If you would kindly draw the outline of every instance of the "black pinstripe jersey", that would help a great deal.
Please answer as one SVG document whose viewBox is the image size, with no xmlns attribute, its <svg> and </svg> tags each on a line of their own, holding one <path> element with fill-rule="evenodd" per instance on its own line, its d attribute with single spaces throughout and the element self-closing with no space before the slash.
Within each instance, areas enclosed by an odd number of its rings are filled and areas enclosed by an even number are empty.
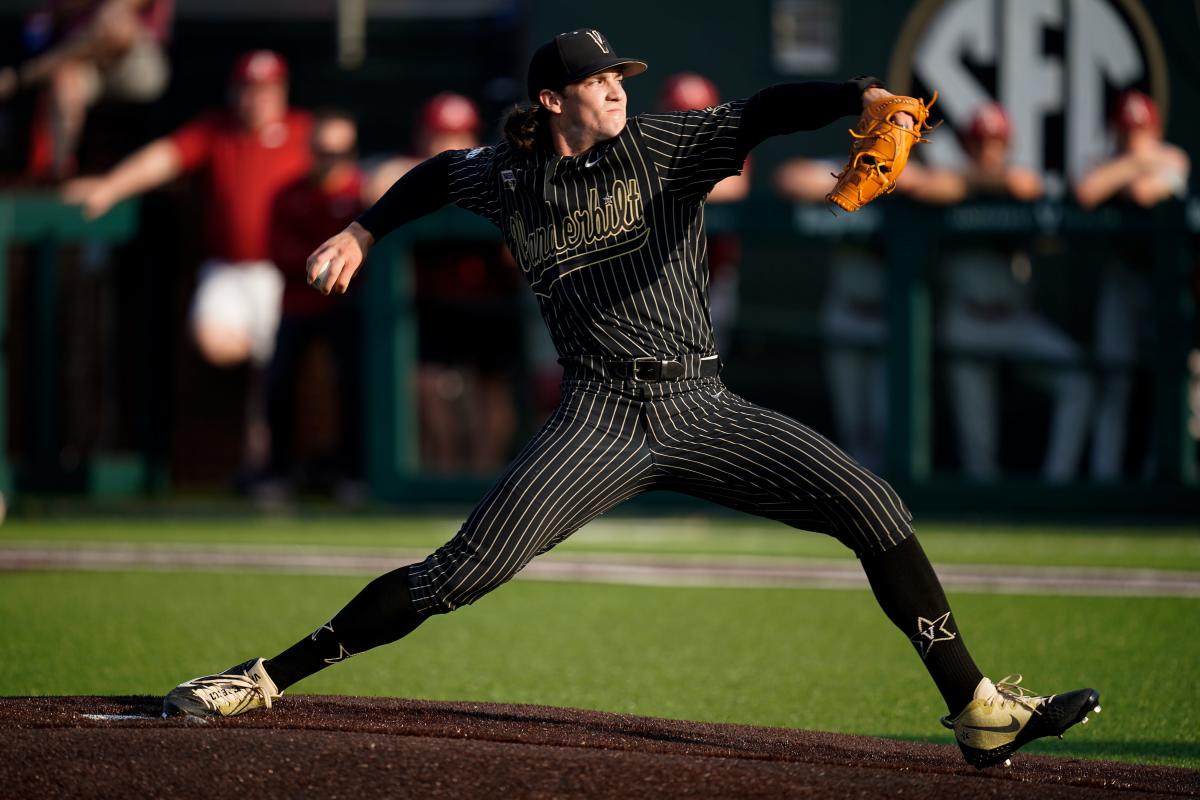
<svg viewBox="0 0 1200 800">
<path fill-rule="evenodd" d="M 496 224 L 534 292 L 560 357 L 569 363 L 590 356 L 610 357 L 665 356 L 713 353 L 715 348 L 708 302 L 708 266 L 703 211 L 708 191 L 721 179 L 741 171 L 744 156 L 734 144 L 745 101 L 736 101 L 700 111 L 640 115 L 629 119 L 622 133 L 579 156 L 564 157 L 545 151 L 532 156 L 514 152 L 506 144 L 452 152 L 447 168 L 450 201 Z"/>
</svg>

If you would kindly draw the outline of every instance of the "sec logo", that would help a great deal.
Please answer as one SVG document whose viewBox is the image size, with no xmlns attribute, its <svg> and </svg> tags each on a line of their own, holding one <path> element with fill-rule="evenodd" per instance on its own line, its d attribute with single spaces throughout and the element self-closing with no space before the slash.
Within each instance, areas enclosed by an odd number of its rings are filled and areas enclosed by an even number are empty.
<svg viewBox="0 0 1200 800">
<path fill-rule="evenodd" d="M 1051 193 L 1061 193 L 1065 186 L 1111 152 L 1108 115 L 1117 94 L 1133 87 L 1152 95 L 1165 118 L 1169 103 L 1167 66 L 1160 38 L 1148 14 L 1138 0 L 924 0 L 913 9 L 903 27 L 889 69 L 889 87 L 897 93 L 929 95 L 935 87 L 940 93 L 938 109 L 951 128 L 964 130 L 978 109 L 987 103 L 1000 102 L 1012 121 L 1012 155 L 1015 163 L 1042 172 Z M 937 136 L 922 154 L 933 164 L 960 168 L 966 159 L 954 136 Z"/>
</svg>

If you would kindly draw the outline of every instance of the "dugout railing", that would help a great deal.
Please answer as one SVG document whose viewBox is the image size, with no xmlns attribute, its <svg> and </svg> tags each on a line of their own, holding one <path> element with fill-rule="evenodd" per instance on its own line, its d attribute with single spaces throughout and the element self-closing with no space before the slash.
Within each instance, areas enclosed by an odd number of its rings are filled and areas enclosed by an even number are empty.
<svg viewBox="0 0 1200 800">
<path fill-rule="evenodd" d="M 822 207 L 786 205 L 767 199 L 707 210 L 709 232 L 736 231 L 746 242 L 773 245 L 777 252 L 818 245 L 836 236 L 878 234 L 887 243 L 889 415 L 885 473 L 913 506 L 924 511 L 1103 515 L 1116 512 L 1191 517 L 1200 513 L 1195 441 L 1188 435 L 1188 352 L 1198 346 L 1194 297 L 1189 281 L 1196 267 L 1191 245 L 1200 225 L 1200 204 L 1171 203 L 1143 213 L 1109 206 L 1089 213 L 1069 204 L 974 203 L 938 210 L 890 199 L 856 214 L 834 217 Z M 1128 480 L 1115 486 L 1080 481 L 1056 487 L 1025 476 L 984 484 L 971 483 L 946 470 L 933 468 L 933 263 L 944 239 L 999 233 L 1052 235 L 1070 242 L 1106 242 L 1133 235 L 1150 244 L 1144 254 L 1152 266 L 1154 347 L 1142 369 L 1150 372 L 1153 421 L 1152 480 Z M 414 384 L 417 347 L 411 263 L 413 243 L 449 239 L 499 241 L 493 226 L 452 208 L 389 235 L 374 251 L 365 280 L 367 329 L 366 469 L 373 494 L 381 500 L 407 504 L 459 504 L 472 502 L 489 483 L 488 477 L 432 475 L 420 469 Z M 0 194 L 0 291 L 7 290 L 6 259 L 11 245 L 23 244 L 34 260 L 29 363 L 56 364 L 57 254 L 63 244 L 82 241 L 121 242 L 133 235 L 137 217 L 133 204 L 124 204 L 97 222 L 85 223 L 76 209 L 61 206 L 51 195 Z M 24 491 L 134 492 L 167 485 L 147 453 L 98 453 L 79 474 L 64 475 L 58 458 L 55 409 L 61 377 L 51 368 L 30 369 L 24 385 L 8 387 L 7 361 L 0 356 L 0 401 L 18 392 L 27 411 L 21 421 L 28 444 L 20 468 Z M 822 342 L 810 318 L 760 307 L 743 307 L 738 328 L 766 339 L 790 337 L 815 350 Z M 14 472 L 7 458 L 0 458 L 0 490 L 11 491 Z M 691 501 L 657 493 L 644 503 L 668 508 Z M 739 386 L 754 359 L 738 358 L 730 367 Z M 741 267 L 748 272 L 779 267 L 762 263 L 751 251 Z M 7 406 L 0 406 L 0 437 L 9 429 Z M 1105 364 L 1084 361 L 1084 367 L 1099 372 Z M 9 318 L 0 316 L 0 331 L 8 332 Z M 823 376 L 795 376 L 820 384 Z M 0 315 L 7 312 L 9 297 L 3 296 Z M 8 454 L 7 439 L 2 439 L 0 454 Z"/>
<path fill-rule="evenodd" d="M 1172 202 L 1146 212 L 1108 207 L 1089 212 L 1067 203 L 970 203 L 938 210 L 891 199 L 854 215 L 834 217 L 825 208 L 756 200 L 735 207 L 712 207 L 707 211 L 709 233 L 736 231 L 746 240 L 785 246 L 844 236 L 881 234 L 887 248 L 887 343 L 889 412 L 885 474 L 913 506 L 925 511 L 1098 516 L 1114 512 L 1188 518 L 1200 513 L 1196 442 L 1188 435 L 1188 352 L 1197 346 L 1195 308 L 1190 282 L 1194 264 L 1187 206 Z M 1153 277 L 1153 349 L 1143 367 L 1152 374 L 1153 422 L 1151 480 L 1127 480 L 1117 485 L 1092 483 L 1084 478 L 1066 485 L 1050 485 L 1032 477 L 1013 477 L 976 484 L 947 471 L 935 471 L 932 458 L 934 329 L 932 302 L 935 256 L 946 239 L 999 234 L 1056 236 L 1067 242 L 1136 236 L 1152 244 L 1146 253 Z M 410 252 L 415 242 L 445 239 L 499 241 L 494 227 L 456 209 L 440 213 L 392 234 L 376 248 L 368 274 L 368 331 L 367 452 L 369 481 L 376 497 L 398 503 L 470 503 L 490 482 L 480 476 L 433 476 L 420 470 L 415 393 L 416 335 Z M 740 328 L 783 329 L 788 323 L 766 309 L 742 308 Z M 688 498 L 656 494 L 642 501 L 647 506 L 688 506 Z M 1108 366 L 1088 357 L 1060 367 L 1101 372 Z M 799 335 L 816 347 L 818 335 L 810 323 Z M 766 268 L 749 257 L 741 268 L 750 270 Z"/>
<path fill-rule="evenodd" d="M 122 202 L 98 221 L 85 221 L 78 207 L 64 206 L 53 192 L 0 191 L 0 337 L 4 338 L 0 350 L 0 492 L 10 494 L 18 480 L 23 489 L 35 491 L 85 491 L 91 494 L 142 492 L 148 485 L 151 460 L 146 453 L 98 453 L 74 469 L 65 469 L 60 455 L 59 402 L 63 394 L 60 345 L 59 306 L 60 264 L 64 246 L 85 243 L 113 246 L 127 241 L 135 235 L 138 221 L 137 201 Z M 21 384 L 9 386 L 10 332 L 10 259 L 14 247 L 23 247 L 29 260 L 29 292 L 22 299 L 31 303 L 24 316 L 28 321 L 27 352 L 21 354 L 28 364 Z M 9 398 L 18 394 L 25 412 L 17 423 L 24 427 L 26 447 L 17 475 L 10 461 L 9 434 L 10 427 Z"/>
</svg>

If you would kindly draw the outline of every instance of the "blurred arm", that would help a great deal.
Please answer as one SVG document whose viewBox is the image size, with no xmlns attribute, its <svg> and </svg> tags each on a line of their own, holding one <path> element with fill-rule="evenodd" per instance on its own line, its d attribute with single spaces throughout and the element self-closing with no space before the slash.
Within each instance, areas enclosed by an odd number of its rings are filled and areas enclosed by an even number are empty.
<svg viewBox="0 0 1200 800">
<path fill-rule="evenodd" d="M 1032 201 L 1041 197 L 1043 193 L 1043 187 L 1041 177 L 1033 170 L 1022 167 L 1012 167 L 1005 171 L 1004 182 L 1004 190 L 1015 199 L 1023 201 Z"/>
<path fill-rule="evenodd" d="M 182 171 L 182 161 L 178 149 L 169 138 L 161 138 L 146 145 L 123 160 L 108 173 L 102 176 L 80 178 L 69 182 L 63 186 L 62 197 L 66 202 L 82 205 L 86 217 L 95 218 L 104 214 L 114 205 L 125 199 L 162 185 L 177 177 Z"/>
<path fill-rule="evenodd" d="M 778 193 L 787 199 L 804 202 L 822 202 L 836 184 L 836 178 L 831 174 L 839 168 L 833 164 L 825 161 L 797 158 L 786 161 L 777 168 L 774 175 L 774 185 Z"/>
<path fill-rule="evenodd" d="M 46 52 L 28 61 L 19 68 L 20 83 L 23 87 L 45 82 L 59 66 L 68 61 L 104 59 L 122 53 L 131 46 L 136 39 L 141 28 L 141 22 L 137 13 L 151 0 L 106 0 L 85 28 Z"/>
<path fill-rule="evenodd" d="M 363 184 L 363 202 L 368 206 L 372 205 L 378 201 L 394 183 L 406 174 L 414 167 L 420 163 L 419 159 L 406 156 L 397 156 L 385 160 L 372 170 Z"/>
<path fill-rule="evenodd" d="M 1078 184 L 1075 189 L 1076 200 L 1082 207 L 1090 209 L 1108 200 L 1133 182 L 1142 173 L 1142 167 L 1137 158 L 1132 155 L 1125 155 L 1099 165 L 1086 175 Z"/>
<path fill-rule="evenodd" d="M 1042 183 L 1040 177 L 1033 170 L 1017 167 L 1008 167 L 999 173 L 985 172 L 973 168 L 966 171 L 963 176 L 967 196 L 978 195 L 1010 198 L 1023 201 L 1032 201 L 1042 195 Z"/>
<path fill-rule="evenodd" d="M 1172 146 L 1164 145 L 1157 159 L 1149 170 L 1135 178 L 1128 188 L 1130 200 L 1144 207 L 1151 207 L 1173 196 L 1183 197 L 1186 193 L 1190 162 L 1186 154 L 1181 150 Z"/>
<path fill-rule="evenodd" d="M 741 201 L 747 197 L 750 187 L 750 177 L 744 170 L 742 174 L 731 175 L 719 181 L 708 194 L 707 201 L 711 203 L 727 203 Z"/>
<path fill-rule="evenodd" d="M 898 179 L 897 189 L 918 201 L 931 204 L 943 205 L 961 202 L 967 198 L 969 191 L 967 179 L 962 174 L 949 169 L 930 167 L 910 161 Z"/>
</svg>

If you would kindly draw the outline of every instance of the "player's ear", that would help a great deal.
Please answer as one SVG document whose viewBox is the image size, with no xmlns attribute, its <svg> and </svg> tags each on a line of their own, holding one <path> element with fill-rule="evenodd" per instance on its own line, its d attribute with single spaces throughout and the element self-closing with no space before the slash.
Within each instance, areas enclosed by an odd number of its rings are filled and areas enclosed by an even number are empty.
<svg viewBox="0 0 1200 800">
<path fill-rule="evenodd" d="M 543 89 L 539 94 L 539 102 L 550 112 L 554 114 L 561 114 L 563 110 L 563 94 L 547 89 Z"/>
</svg>

